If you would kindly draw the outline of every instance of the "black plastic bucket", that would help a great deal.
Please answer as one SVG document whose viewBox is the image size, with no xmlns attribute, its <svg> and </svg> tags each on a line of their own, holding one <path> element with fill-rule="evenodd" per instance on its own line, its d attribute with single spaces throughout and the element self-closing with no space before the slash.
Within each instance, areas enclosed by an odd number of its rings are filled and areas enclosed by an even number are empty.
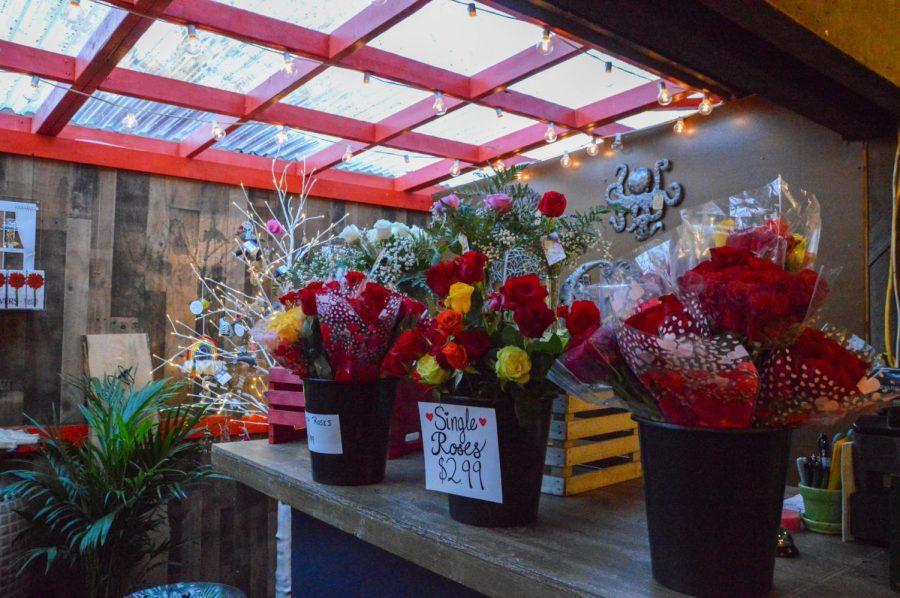
<svg viewBox="0 0 900 598">
<path fill-rule="evenodd" d="M 543 474 L 552 401 L 544 401 L 540 417 L 533 423 L 525 427 L 520 426 L 515 413 L 513 400 L 505 397 L 497 402 L 461 397 L 447 397 L 442 400 L 450 404 L 494 408 L 496 412 L 503 503 L 498 503 L 448 494 L 449 510 L 452 519 L 465 524 L 484 527 L 508 527 L 528 525 L 537 519 Z"/>
<path fill-rule="evenodd" d="M 772 587 L 776 550 L 776 538 L 780 522 L 792 433 L 790 428 L 730 430 L 686 427 L 634 418 L 638 422 L 653 576 L 660 583 L 679 592 L 702 597 L 754 597 L 766 594 Z"/>
<path fill-rule="evenodd" d="M 304 379 L 304 397 L 308 418 L 317 415 L 338 415 L 341 454 L 332 454 L 310 451 L 313 480 L 320 483 L 335 485 L 359 485 L 374 484 L 384 480 L 392 410 L 394 400 L 396 380 L 380 380 L 363 383 L 340 383 L 330 380 Z"/>
</svg>

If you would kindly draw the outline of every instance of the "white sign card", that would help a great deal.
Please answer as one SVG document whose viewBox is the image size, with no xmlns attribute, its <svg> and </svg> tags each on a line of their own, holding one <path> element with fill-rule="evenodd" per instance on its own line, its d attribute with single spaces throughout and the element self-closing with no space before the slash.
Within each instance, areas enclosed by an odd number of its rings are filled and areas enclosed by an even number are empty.
<svg viewBox="0 0 900 598">
<path fill-rule="evenodd" d="M 307 411 L 305 414 L 309 452 L 343 455 L 339 414 L 314 414 Z"/>
<path fill-rule="evenodd" d="M 426 489 L 498 503 L 503 502 L 497 433 L 496 413 L 494 409 L 478 407 L 420 402 L 419 406 L 423 441 L 426 478 Z"/>
</svg>

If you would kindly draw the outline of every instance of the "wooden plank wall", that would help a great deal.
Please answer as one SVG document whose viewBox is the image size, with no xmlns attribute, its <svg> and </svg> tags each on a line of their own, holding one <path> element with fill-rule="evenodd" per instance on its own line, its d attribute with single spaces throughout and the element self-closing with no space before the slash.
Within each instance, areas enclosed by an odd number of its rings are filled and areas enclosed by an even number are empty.
<svg viewBox="0 0 900 598">
<path fill-rule="evenodd" d="M 198 294 L 197 282 L 190 269 L 192 258 L 206 264 L 209 272 L 234 284 L 245 276 L 239 262 L 231 256 L 233 232 L 242 218 L 232 202 L 243 200 L 243 192 L 237 187 L 4 154 L 0 154 L 0 197 L 40 203 L 37 266 L 47 271 L 46 309 L 41 312 L 0 312 L 0 425 L 21 425 L 23 413 L 41 422 L 49 422 L 57 412 L 64 422 L 78 422 L 78 397 L 60 381 L 65 377 L 82 373 L 81 335 L 88 333 L 148 332 L 153 353 L 169 356 L 177 346 L 176 339 L 167 334 L 166 313 L 187 322 L 193 321 L 187 306 Z M 398 219 L 411 224 L 423 224 L 426 214 L 330 200 L 310 199 L 306 212 L 324 217 L 309 228 L 310 233 L 347 213 L 347 221 L 366 226 L 381 218 Z M 253 201 L 275 200 L 273 192 L 251 190 Z"/>
</svg>

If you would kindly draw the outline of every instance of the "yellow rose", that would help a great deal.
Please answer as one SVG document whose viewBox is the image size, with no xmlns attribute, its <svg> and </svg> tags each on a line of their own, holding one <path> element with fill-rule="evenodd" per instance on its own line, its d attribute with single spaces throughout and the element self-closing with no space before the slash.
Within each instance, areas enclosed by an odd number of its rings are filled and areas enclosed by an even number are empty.
<svg viewBox="0 0 900 598">
<path fill-rule="evenodd" d="M 497 355 L 496 372 L 498 376 L 501 380 L 509 380 L 520 384 L 524 384 L 528 383 L 530 379 L 531 361 L 527 352 L 520 348 L 513 346 L 507 346 L 499 350 Z"/>
<path fill-rule="evenodd" d="M 301 334 L 304 317 L 301 307 L 298 306 L 285 311 L 272 318 L 267 326 L 268 330 L 275 332 L 281 341 L 289 343 L 294 343 L 298 341 Z"/>
<path fill-rule="evenodd" d="M 716 247 L 721 247 L 725 245 L 728 237 L 735 224 L 734 220 L 730 219 L 725 219 L 717 225 L 716 230 L 713 236 L 713 242 Z"/>
<path fill-rule="evenodd" d="M 450 372 L 442 368 L 438 363 L 434 356 L 426 354 L 417 361 L 416 370 L 420 377 L 423 383 L 434 386 L 442 384 L 448 380 L 450 376 Z"/>
<path fill-rule="evenodd" d="M 471 309 L 471 297 L 474 291 L 474 287 L 468 284 L 460 282 L 457 282 L 451 285 L 448 296 L 445 300 L 445 306 L 461 314 L 467 314 Z"/>
<path fill-rule="evenodd" d="M 793 272 L 801 270 L 805 265 L 807 258 L 807 239 L 803 236 L 795 233 L 791 236 L 796 243 L 793 249 L 786 259 L 786 270 Z"/>
</svg>

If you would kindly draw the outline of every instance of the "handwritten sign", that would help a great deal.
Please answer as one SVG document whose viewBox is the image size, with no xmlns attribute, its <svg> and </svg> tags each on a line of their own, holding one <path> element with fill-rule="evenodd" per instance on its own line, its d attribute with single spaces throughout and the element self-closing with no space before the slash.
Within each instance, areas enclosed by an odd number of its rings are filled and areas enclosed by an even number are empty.
<svg viewBox="0 0 900 598">
<path fill-rule="evenodd" d="M 499 503 L 503 503 L 495 410 L 487 408 L 420 402 L 419 406 L 423 435 L 426 482 L 426 489 Z"/>
<path fill-rule="evenodd" d="M 309 451 L 327 454 L 343 454 L 341 436 L 339 414 L 314 414 L 306 411 L 306 422 Z"/>
</svg>

